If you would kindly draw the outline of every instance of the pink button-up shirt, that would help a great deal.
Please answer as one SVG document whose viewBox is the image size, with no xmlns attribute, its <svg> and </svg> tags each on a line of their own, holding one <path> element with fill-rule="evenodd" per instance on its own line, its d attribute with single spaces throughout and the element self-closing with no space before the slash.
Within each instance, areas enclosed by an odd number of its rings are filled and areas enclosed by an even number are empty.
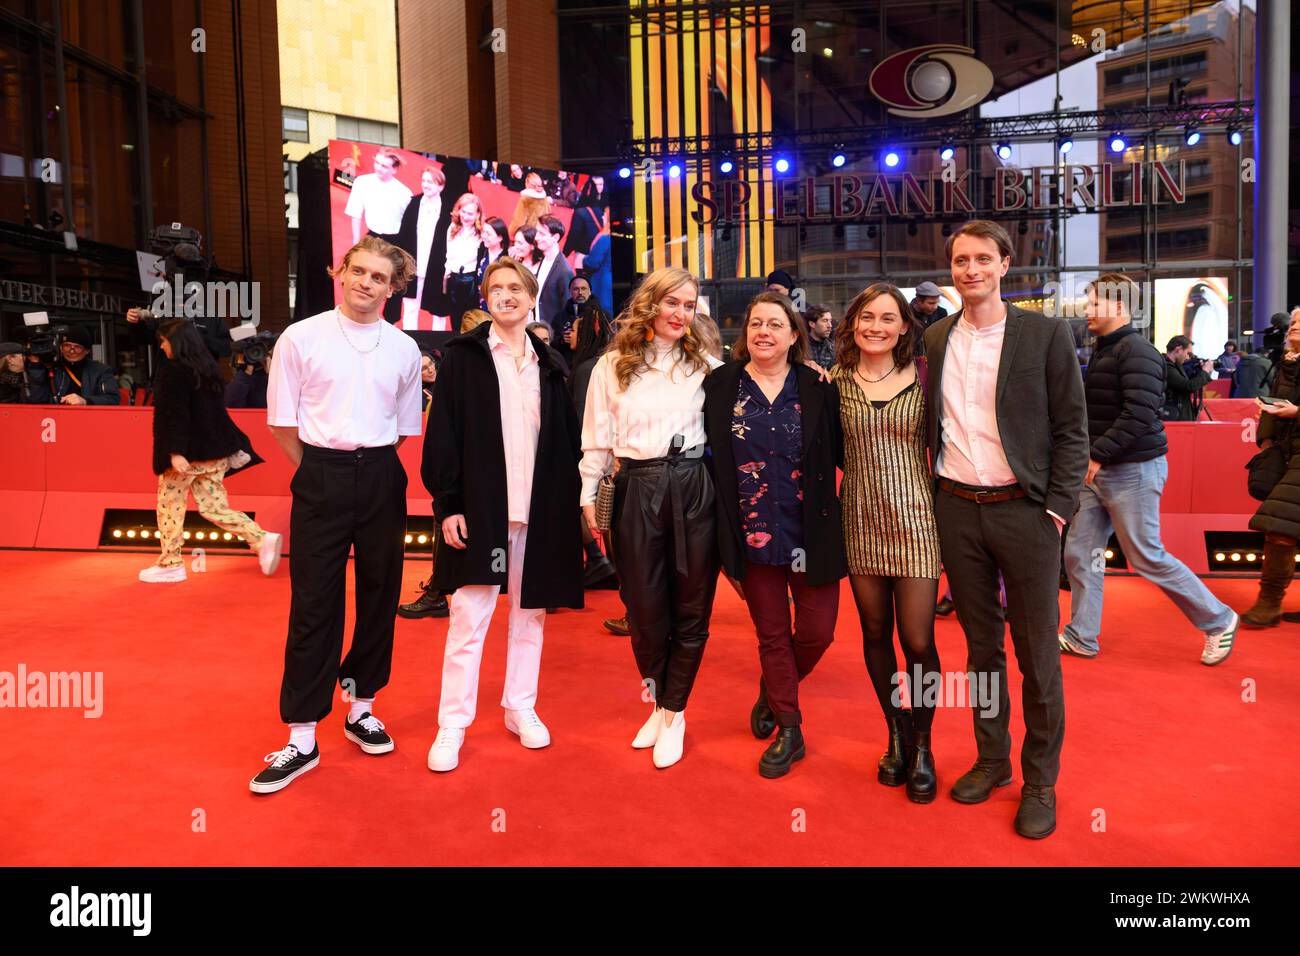
<svg viewBox="0 0 1300 956">
<path fill-rule="evenodd" d="M 540 426 L 540 382 L 539 359 L 530 339 L 524 338 L 526 354 L 522 369 L 517 366 L 509 345 L 503 341 L 493 326 L 489 331 L 487 340 L 495 364 L 499 389 L 503 444 L 506 468 L 508 521 L 527 524 Z"/>
<path fill-rule="evenodd" d="M 982 329 L 959 317 L 953 327 L 948 341 L 941 380 L 942 443 L 936 469 L 938 474 L 963 484 L 991 487 L 1015 484 L 1017 480 L 1004 453 L 996 416 L 996 386 L 1007 320 Z"/>
</svg>

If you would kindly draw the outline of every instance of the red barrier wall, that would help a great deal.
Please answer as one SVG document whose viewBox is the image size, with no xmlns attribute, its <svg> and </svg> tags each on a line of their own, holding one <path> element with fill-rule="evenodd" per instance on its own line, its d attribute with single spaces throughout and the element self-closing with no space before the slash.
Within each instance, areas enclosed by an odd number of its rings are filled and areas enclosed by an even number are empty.
<svg viewBox="0 0 1300 956">
<path fill-rule="evenodd" d="M 0 447 L 5 448 L 4 467 L 0 469 L 0 548 L 97 548 L 104 511 L 110 508 L 153 509 L 157 479 L 151 472 L 152 408 L 0 405 Z M 1169 441 L 1169 477 L 1161 507 L 1165 546 L 1200 574 L 1207 570 L 1204 534 L 1208 531 L 1245 531 L 1257 504 L 1246 492 L 1244 465 L 1254 453 L 1253 430 L 1239 420 L 1166 424 Z M 262 525 L 288 535 L 290 466 L 266 428 L 264 410 L 231 410 L 235 420 L 267 462 L 230 478 L 228 484 L 232 507 L 255 512 Z M 411 437 L 398 452 L 408 475 L 408 514 L 429 516 L 430 503 L 419 475 L 422 441 Z M 1232 412 L 1245 414 L 1247 404 Z"/>
</svg>

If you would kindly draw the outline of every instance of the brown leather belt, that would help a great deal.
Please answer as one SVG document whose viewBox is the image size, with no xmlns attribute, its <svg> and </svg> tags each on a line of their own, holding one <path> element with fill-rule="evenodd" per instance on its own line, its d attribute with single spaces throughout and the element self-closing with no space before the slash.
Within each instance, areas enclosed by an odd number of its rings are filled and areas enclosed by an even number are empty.
<svg viewBox="0 0 1300 956">
<path fill-rule="evenodd" d="M 985 488 L 961 484 L 944 477 L 938 477 L 937 482 L 939 488 L 958 497 L 981 504 L 987 504 L 998 503 L 1021 498 L 1028 496 L 1026 490 L 1017 484 L 992 488 Z"/>
</svg>

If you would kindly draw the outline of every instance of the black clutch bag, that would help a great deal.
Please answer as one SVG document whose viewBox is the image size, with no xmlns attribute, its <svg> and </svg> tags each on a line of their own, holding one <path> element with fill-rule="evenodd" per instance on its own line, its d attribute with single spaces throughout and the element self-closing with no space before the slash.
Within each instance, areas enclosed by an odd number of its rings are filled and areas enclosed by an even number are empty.
<svg viewBox="0 0 1300 956">
<path fill-rule="evenodd" d="M 1287 459 L 1281 445 L 1276 444 L 1262 450 L 1252 457 L 1245 467 L 1248 471 L 1248 492 L 1254 498 L 1261 501 L 1266 500 L 1273 489 L 1283 477 L 1287 469 Z"/>
</svg>

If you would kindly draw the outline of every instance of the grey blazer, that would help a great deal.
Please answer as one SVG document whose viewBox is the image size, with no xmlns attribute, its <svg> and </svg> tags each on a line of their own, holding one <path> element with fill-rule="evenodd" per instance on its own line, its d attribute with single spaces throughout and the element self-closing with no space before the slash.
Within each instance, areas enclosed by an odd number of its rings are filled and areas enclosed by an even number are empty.
<svg viewBox="0 0 1300 956">
<path fill-rule="evenodd" d="M 1073 338 L 1067 322 L 1009 304 L 996 388 L 996 416 L 1003 449 L 1013 473 L 1030 498 L 1068 521 L 1074 515 L 1090 457 L 1086 400 Z M 924 336 L 928 369 L 928 434 L 934 467 L 942 444 L 942 379 L 949 336 L 962 311 L 930 325 Z"/>
</svg>

